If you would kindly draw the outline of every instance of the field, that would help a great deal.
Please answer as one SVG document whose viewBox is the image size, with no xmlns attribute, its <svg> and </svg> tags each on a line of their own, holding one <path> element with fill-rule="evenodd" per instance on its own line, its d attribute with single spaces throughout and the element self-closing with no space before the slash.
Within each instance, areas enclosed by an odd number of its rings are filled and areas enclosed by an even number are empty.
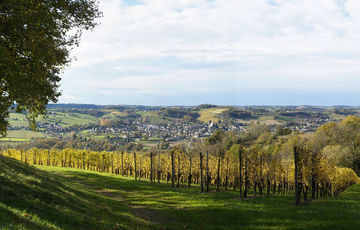
<svg viewBox="0 0 360 230">
<path fill-rule="evenodd" d="M 7 131 L 7 136 L 4 138 L 0 138 L 0 143 L 11 142 L 24 142 L 28 141 L 32 138 L 35 138 L 44 137 L 44 134 L 40 132 L 36 132 L 29 130 L 11 130 Z"/>
<path fill-rule="evenodd" d="M 228 110 L 228 108 L 218 107 L 214 108 L 210 108 L 202 109 L 199 111 L 200 117 L 199 116 L 198 120 L 205 123 L 208 123 L 209 121 L 210 120 L 215 123 L 218 122 L 219 118 L 215 117 L 218 115 L 227 110 Z"/>
<path fill-rule="evenodd" d="M 165 124 L 170 124 L 173 119 L 174 118 L 160 116 L 156 111 L 140 111 L 136 113 L 142 116 L 144 122 L 145 120 L 146 122 L 147 123 L 156 125 Z"/>
<path fill-rule="evenodd" d="M 84 125 L 92 123 L 94 123 L 99 119 L 96 117 L 91 115 L 71 112 L 73 113 L 58 112 L 54 112 L 50 114 L 44 119 L 40 119 L 39 122 L 47 122 L 51 124 L 57 124 L 66 127 L 73 125 Z"/>
<path fill-rule="evenodd" d="M 296 207 L 292 195 L 276 195 L 238 200 L 236 191 L 211 192 L 206 194 L 200 194 L 198 186 L 194 186 L 190 189 L 184 186 L 172 190 L 168 184 L 151 184 L 147 181 L 136 182 L 130 177 L 122 177 L 115 175 L 90 172 L 66 168 L 41 166 L 37 167 L 28 166 L 17 161 L 0 156 L 0 180 L 2 184 L 0 188 L 0 228 L 11 229 L 146 229 L 360 229 L 360 185 L 351 186 L 340 198 L 318 200 L 308 205 Z"/>
<path fill-rule="evenodd" d="M 51 110 L 49 110 L 47 116 L 44 118 L 39 117 L 38 122 L 43 123 L 55 124 L 60 125 L 64 127 L 67 127 L 73 125 L 84 125 L 92 123 L 94 123 L 99 120 L 98 119 L 97 117 L 91 115 L 72 112 L 62 112 Z M 15 127 L 28 127 L 28 122 L 24 114 L 14 113 L 10 113 L 10 119 L 9 117 L 10 126 Z"/>
</svg>

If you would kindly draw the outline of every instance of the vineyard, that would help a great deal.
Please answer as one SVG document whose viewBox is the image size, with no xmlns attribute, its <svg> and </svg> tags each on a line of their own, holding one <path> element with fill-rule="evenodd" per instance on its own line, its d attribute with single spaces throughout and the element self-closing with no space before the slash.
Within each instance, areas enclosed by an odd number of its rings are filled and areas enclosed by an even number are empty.
<svg viewBox="0 0 360 230">
<path fill-rule="evenodd" d="M 84 150 L 68 149 L 61 150 L 31 149 L 27 150 L 19 149 L 8 149 L 2 152 L 3 155 L 33 165 L 41 165 L 67 167 L 122 175 L 126 177 L 131 176 L 136 180 L 148 180 L 153 183 L 169 183 L 173 187 L 178 187 L 185 182 L 189 187 L 193 184 L 199 185 L 202 192 L 209 192 L 209 189 L 214 188 L 218 191 L 231 189 L 239 191 L 239 196 L 246 198 L 251 190 L 253 196 L 275 194 L 273 193 L 286 194 L 292 193 L 297 194 L 297 203 L 300 203 L 300 193 L 305 202 L 310 201 L 310 192 L 312 199 L 337 196 L 348 187 L 359 180 L 353 169 L 337 167 L 318 152 L 312 152 L 305 146 L 301 148 L 296 146 L 291 147 L 291 139 L 288 143 L 270 148 L 265 148 L 258 144 L 245 148 L 238 144 L 232 145 L 221 157 L 209 151 L 187 151 L 177 146 L 167 151 L 162 150 L 146 152 L 137 151 L 131 152 L 110 152 L 106 151 L 100 152 Z"/>
</svg>

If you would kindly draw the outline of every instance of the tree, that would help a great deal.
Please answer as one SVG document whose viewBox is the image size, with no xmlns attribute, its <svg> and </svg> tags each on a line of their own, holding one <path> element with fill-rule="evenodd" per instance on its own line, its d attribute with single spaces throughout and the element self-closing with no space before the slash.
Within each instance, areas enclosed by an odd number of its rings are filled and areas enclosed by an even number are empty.
<svg viewBox="0 0 360 230">
<path fill-rule="evenodd" d="M 16 112 L 26 112 L 27 117 L 32 128 L 35 129 L 35 119 L 40 115 L 45 115 L 45 105 L 51 102 L 55 103 L 60 95 L 59 88 L 60 74 L 64 67 L 71 62 L 70 52 L 71 48 L 79 44 L 81 33 L 84 29 L 87 30 L 94 28 L 96 25 L 95 19 L 101 17 L 101 13 L 98 8 L 96 0 L 29 0 L 23 1 L 8 0 L 0 2 L 0 116 L 0 135 L 5 136 L 8 124 L 7 119 L 9 115 L 9 107 L 16 103 Z"/>
</svg>

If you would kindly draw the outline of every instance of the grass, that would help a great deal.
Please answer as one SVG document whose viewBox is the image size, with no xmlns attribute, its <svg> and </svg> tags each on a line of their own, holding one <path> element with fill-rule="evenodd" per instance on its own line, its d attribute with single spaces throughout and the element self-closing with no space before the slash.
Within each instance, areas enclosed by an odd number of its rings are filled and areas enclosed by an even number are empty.
<svg viewBox="0 0 360 230">
<path fill-rule="evenodd" d="M 103 109 L 102 111 L 107 113 L 109 113 L 102 117 L 109 117 L 111 118 L 117 116 L 124 117 L 128 116 L 128 113 L 126 112 L 121 111 L 114 109 Z"/>
<path fill-rule="evenodd" d="M 173 118 L 168 117 L 164 118 L 157 112 L 159 111 L 139 111 L 135 112 L 139 115 L 140 115 L 145 118 L 146 118 L 146 123 L 154 125 L 168 124 L 171 123 L 171 120 L 176 120 Z"/>
<path fill-rule="evenodd" d="M 151 184 L 147 181 L 135 182 L 133 178 L 66 168 L 41 166 L 35 168 L 10 159 L 0 158 L 0 180 L 2 184 L 0 188 L 0 227 L 10 228 L 39 229 L 132 229 L 360 229 L 360 185 L 355 185 L 350 188 L 338 198 L 317 200 L 309 205 L 295 207 L 293 196 L 289 195 L 276 195 L 239 200 L 237 198 L 237 192 L 232 191 L 201 194 L 197 185 L 189 189 L 185 186 L 172 190 L 168 184 Z"/>
<path fill-rule="evenodd" d="M 296 121 L 301 120 L 296 118 L 285 116 L 283 116 L 279 115 L 277 119 L 278 121 L 293 122 L 298 122 Z"/>
<path fill-rule="evenodd" d="M 228 108 L 218 107 L 213 107 L 215 108 L 210 108 L 202 109 L 199 111 L 200 117 L 199 116 L 198 120 L 205 123 L 208 123 L 209 121 L 210 120 L 215 123 L 218 122 L 219 118 L 217 118 L 217 114 L 218 115 L 227 110 L 228 110 Z"/>
<path fill-rule="evenodd" d="M 25 115 L 20 113 L 15 113 L 13 112 L 9 114 L 9 120 L 10 126 L 16 127 L 14 126 L 20 127 L 24 127 L 29 126 L 29 124 L 27 120 Z"/>
<path fill-rule="evenodd" d="M 342 120 L 346 118 L 348 116 L 338 114 L 336 113 L 330 113 L 331 118 L 334 120 Z"/>
<path fill-rule="evenodd" d="M 57 112 L 49 110 L 49 112 L 46 118 L 43 118 L 39 117 L 38 122 L 46 122 L 52 124 L 57 124 L 66 127 L 74 125 L 86 125 L 92 123 L 94 123 L 98 121 L 97 117 L 91 115 L 72 112 L 66 113 L 68 112 Z M 22 127 L 26 127 L 30 126 L 24 114 L 16 113 L 12 112 L 11 114 L 10 112 L 10 119 L 9 117 L 10 126 L 15 127 L 15 126 Z"/>
<path fill-rule="evenodd" d="M 77 113 L 71 112 L 72 113 L 58 112 L 54 112 L 53 110 L 53 113 L 48 115 L 45 119 L 39 119 L 39 122 L 47 122 L 51 124 L 55 124 L 55 123 L 64 127 L 66 127 L 74 125 L 85 125 L 97 122 L 98 118 L 94 116 L 86 114 Z"/>
<path fill-rule="evenodd" d="M 5 158 L 0 156 L 0 179 L 1 183 L 0 192 L 0 229 L 149 229 L 150 227 L 139 218 L 129 212 L 130 208 L 124 203 L 103 195 L 97 191 L 68 178 L 31 167 L 14 160 Z M 68 171 L 63 171 L 64 176 Z"/>
<path fill-rule="evenodd" d="M 28 141 L 32 138 L 37 138 L 44 137 L 44 134 L 40 132 L 36 132 L 29 130 L 10 130 L 8 131 L 7 132 L 7 136 L 4 138 L 0 138 L 0 142 L 24 142 Z"/>
</svg>

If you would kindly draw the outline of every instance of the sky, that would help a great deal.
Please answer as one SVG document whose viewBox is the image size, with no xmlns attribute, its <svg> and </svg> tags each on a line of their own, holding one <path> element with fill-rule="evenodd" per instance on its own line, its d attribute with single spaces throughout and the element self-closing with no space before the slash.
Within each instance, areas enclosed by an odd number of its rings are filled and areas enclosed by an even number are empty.
<svg viewBox="0 0 360 230">
<path fill-rule="evenodd" d="M 77 58 L 67 67 L 62 75 L 60 103 L 167 105 L 195 105 L 207 103 L 221 105 L 360 105 L 360 0 L 154 0 L 100 0 L 100 8 L 104 16 L 97 21 L 101 24 L 92 31 L 83 32 L 81 44 L 73 50 L 72 55 Z"/>
</svg>

